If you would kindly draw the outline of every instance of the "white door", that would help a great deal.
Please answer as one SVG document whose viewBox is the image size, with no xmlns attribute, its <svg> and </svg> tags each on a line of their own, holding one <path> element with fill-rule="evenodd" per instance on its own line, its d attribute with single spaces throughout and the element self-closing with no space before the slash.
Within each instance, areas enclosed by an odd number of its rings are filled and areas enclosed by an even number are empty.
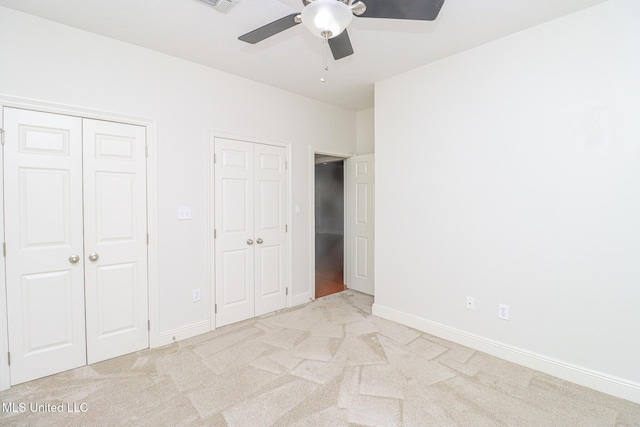
<svg viewBox="0 0 640 427">
<path fill-rule="evenodd" d="M 147 288 L 145 130 L 141 127 L 10 108 L 5 108 L 5 166 L 4 171 L 7 296 L 11 384 L 16 384 L 148 347 L 148 309 Z"/>
<path fill-rule="evenodd" d="M 147 250 L 145 127 L 103 121 L 84 119 L 83 124 L 84 156 L 84 200 L 85 242 L 86 314 L 88 363 L 93 363 L 148 347 Z"/>
<path fill-rule="evenodd" d="M 285 187 L 286 177 L 285 163 L 286 157 L 284 147 L 254 144 L 254 180 L 255 184 L 254 227 L 256 240 L 255 251 L 255 317 L 270 312 L 286 307 L 286 285 L 284 275 L 286 258 L 286 210 L 286 191 Z"/>
<path fill-rule="evenodd" d="M 216 326 L 221 326 L 254 317 L 254 268 L 253 175 L 253 145 L 249 143 L 215 138 L 215 156 L 216 160 L 214 177 L 215 211 L 215 282 Z"/>
<path fill-rule="evenodd" d="M 5 166 L 4 170 L 7 296 L 11 383 L 16 384 L 86 364 L 84 286 L 84 270 L 82 200 L 82 126 L 80 118 L 15 109 L 4 108 L 5 139 Z"/>
<path fill-rule="evenodd" d="M 374 181 L 374 154 L 355 156 L 347 159 L 348 168 L 350 173 L 349 182 L 349 234 L 350 238 L 349 251 L 350 275 L 349 288 L 372 295 L 374 294 Z"/>
<path fill-rule="evenodd" d="M 286 249 L 285 212 L 286 194 L 285 149 L 281 147 L 217 138 L 214 151 L 216 160 L 214 178 L 215 206 L 215 286 L 216 326 L 222 326 L 286 307 L 286 288 L 285 277 Z"/>
</svg>

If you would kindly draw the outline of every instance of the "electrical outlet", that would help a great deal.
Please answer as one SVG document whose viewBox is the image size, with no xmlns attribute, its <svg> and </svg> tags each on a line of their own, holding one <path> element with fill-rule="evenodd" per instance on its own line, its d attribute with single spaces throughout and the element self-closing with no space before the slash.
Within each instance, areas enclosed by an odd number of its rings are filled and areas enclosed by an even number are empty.
<svg viewBox="0 0 640 427">
<path fill-rule="evenodd" d="M 472 297 L 467 296 L 466 304 L 466 308 L 470 310 L 474 310 L 475 308 L 475 299 Z"/>
<path fill-rule="evenodd" d="M 503 304 L 499 304 L 499 306 L 498 317 L 504 320 L 509 320 L 509 305 Z"/>
<path fill-rule="evenodd" d="M 196 288 L 198 289 L 193 289 L 192 293 L 193 301 L 193 302 L 197 302 L 201 300 L 201 292 L 200 288 Z"/>
</svg>

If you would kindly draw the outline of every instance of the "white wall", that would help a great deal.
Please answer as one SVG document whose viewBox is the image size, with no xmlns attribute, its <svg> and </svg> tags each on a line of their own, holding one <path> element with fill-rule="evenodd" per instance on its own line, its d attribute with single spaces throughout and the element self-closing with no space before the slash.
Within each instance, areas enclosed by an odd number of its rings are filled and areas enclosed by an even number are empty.
<svg viewBox="0 0 640 427">
<path fill-rule="evenodd" d="M 376 84 L 376 300 L 373 313 L 393 318 L 631 400 L 640 401 L 640 136 L 640 3 L 634 0 L 612 0 L 598 6 L 564 17 Z M 510 321 L 497 318 L 498 303 L 510 304 Z M 475 297 L 475 311 L 465 309 L 466 295 Z"/>
<path fill-rule="evenodd" d="M 369 109 L 360 111 L 356 115 L 356 125 L 357 129 L 356 142 L 356 151 L 357 155 L 373 154 L 375 151 L 375 126 L 374 122 L 375 116 L 375 111 L 373 107 Z"/>
<path fill-rule="evenodd" d="M 178 338 L 188 335 L 190 326 L 208 321 L 207 243 L 208 161 L 210 130 L 292 143 L 292 203 L 309 206 L 310 173 L 308 159 L 309 145 L 337 151 L 355 152 L 356 114 L 352 112 L 158 53 L 0 7 L 0 94 L 78 106 L 152 119 L 157 123 L 157 150 L 159 221 L 159 325 L 161 334 L 177 331 Z M 299 215 L 293 215 L 289 230 L 293 233 L 292 262 L 293 274 L 291 286 L 294 302 L 302 302 L 313 296 L 309 283 L 309 213 L 304 211 Z M 192 221 L 176 221 L 177 206 L 192 206 Z M 202 303 L 191 303 L 192 288 L 202 288 Z"/>
</svg>

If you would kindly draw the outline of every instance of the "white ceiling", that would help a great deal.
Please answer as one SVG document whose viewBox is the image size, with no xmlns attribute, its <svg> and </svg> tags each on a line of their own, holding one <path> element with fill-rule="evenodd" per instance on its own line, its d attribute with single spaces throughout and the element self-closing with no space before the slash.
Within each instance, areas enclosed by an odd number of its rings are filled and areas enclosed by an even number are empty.
<svg viewBox="0 0 640 427">
<path fill-rule="evenodd" d="M 335 105 L 358 111 L 373 107 L 373 83 L 518 31 L 600 3 L 607 0 L 446 0 L 438 18 L 433 22 L 363 18 L 355 17 L 348 30 L 355 54 L 339 61 L 329 60 L 330 69 L 325 83 L 320 82 L 322 71 L 322 42 L 300 24 L 253 46 L 237 40 L 238 36 L 303 8 L 302 0 L 240 0 L 228 13 L 224 14 L 196 0 L 0 0 L 1 5 L 116 39 L 162 52 Z"/>
</svg>

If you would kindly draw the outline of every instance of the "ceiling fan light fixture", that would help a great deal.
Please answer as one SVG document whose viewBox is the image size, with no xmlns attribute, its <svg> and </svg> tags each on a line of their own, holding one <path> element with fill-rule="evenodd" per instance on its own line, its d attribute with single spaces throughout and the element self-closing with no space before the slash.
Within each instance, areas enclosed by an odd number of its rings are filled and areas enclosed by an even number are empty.
<svg viewBox="0 0 640 427">
<path fill-rule="evenodd" d="M 306 6 L 301 13 L 302 23 L 316 36 L 322 38 L 331 38 L 336 37 L 341 34 L 350 23 L 353 17 L 353 14 L 350 7 L 338 0 L 315 0 Z"/>
</svg>

